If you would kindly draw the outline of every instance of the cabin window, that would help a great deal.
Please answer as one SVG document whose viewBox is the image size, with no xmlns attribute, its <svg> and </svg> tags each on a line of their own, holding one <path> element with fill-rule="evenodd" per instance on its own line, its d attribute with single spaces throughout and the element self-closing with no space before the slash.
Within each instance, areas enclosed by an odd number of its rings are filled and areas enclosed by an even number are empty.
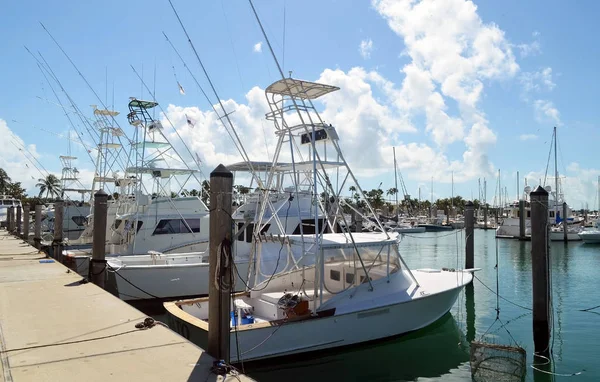
<svg viewBox="0 0 600 382">
<path fill-rule="evenodd" d="M 315 234 L 315 220 L 313 219 L 303 219 L 301 225 L 302 223 L 302 231 L 301 233 L 300 226 L 300 225 L 297 226 L 293 233 L 294 235 L 303 234 Z M 318 232 L 319 230 L 319 233 L 321 228 L 324 223 L 324 219 L 320 218 L 322 219 L 318 219 Z M 325 233 L 330 233 L 329 227 L 328 225 L 325 229 Z"/>
<path fill-rule="evenodd" d="M 555 212 L 553 211 L 549 211 L 549 216 L 550 218 L 554 218 L 555 216 Z"/>
<path fill-rule="evenodd" d="M 116 220 L 115 220 L 114 224 L 114 228 L 115 230 L 118 229 L 122 222 L 122 220 L 118 219 Z"/>
<path fill-rule="evenodd" d="M 84 216 L 72 216 L 71 219 L 76 225 L 81 227 L 85 225 L 86 219 L 86 217 Z"/>
<path fill-rule="evenodd" d="M 367 278 L 363 275 L 361 275 L 360 278 L 360 282 L 361 284 L 364 283 Z M 370 281 L 372 280 L 369 276 L 368 280 Z"/>
<path fill-rule="evenodd" d="M 341 273 L 339 271 L 335 270 L 330 270 L 330 279 L 334 281 L 340 281 L 341 279 Z"/>
<path fill-rule="evenodd" d="M 238 223 L 238 233 L 237 240 L 240 241 L 244 241 L 245 237 L 244 238 L 244 234 L 239 234 L 239 233 L 242 229 L 244 225 L 244 223 Z"/>
<path fill-rule="evenodd" d="M 245 236 L 245 238 L 246 242 L 251 243 L 254 229 L 254 224 L 249 224 L 246 229 Z M 265 234 L 268 230 L 270 226 L 270 224 L 265 224 L 263 228 L 261 229 L 260 234 Z"/>
<path fill-rule="evenodd" d="M 136 233 L 139 232 L 139 231 L 141 228 L 143 224 L 143 221 L 137 221 L 137 226 Z"/>
<path fill-rule="evenodd" d="M 527 218 L 530 218 L 531 216 L 531 212 L 529 211 L 527 211 Z"/>
<path fill-rule="evenodd" d="M 155 229 L 153 235 L 172 234 L 177 234 L 195 232 L 200 232 L 200 219 L 186 219 L 184 223 L 184 219 L 164 219 L 159 222 Z M 186 221 L 188 226 L 187 227 L 185 223 Z"/>
<path fill-rule="evenodd" d="M 4 205 L 11 205 L 13 204 L 11 200 L 3 200 L 2 203 Z"/>
<path fill-rule="evenodd" d="M 354 282 L 354 274 L 352 273 L 346 273 L 345 280 L 347 285 L 348 284 L 353 284 Z"/>
</svg>

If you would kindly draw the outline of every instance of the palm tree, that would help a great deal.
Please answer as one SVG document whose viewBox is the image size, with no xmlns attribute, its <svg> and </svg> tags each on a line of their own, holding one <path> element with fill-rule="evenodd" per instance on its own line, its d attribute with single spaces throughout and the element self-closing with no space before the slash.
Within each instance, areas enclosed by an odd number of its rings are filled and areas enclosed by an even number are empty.
<svg viewBox="0 0 600 382">
<path fill-rule="evenodd" d="M 40 188 L 39 198 L 46 192 L 46 198 L 54 196 L 55 197 L 59 197 L 61 194 L 61 187 L 60 180 L 56 176 L 52 174 L 48 174 L 45 178 L 38 179 L 39 183 L 35 186 Z"/>
<path fill-rule="evenodd" d="M 8 193 L 7 192 L 9 187 L 11 183 L 11 179 L 8 175 L 5 170 L 0 168 L 0 194 Z"/>
</svg>

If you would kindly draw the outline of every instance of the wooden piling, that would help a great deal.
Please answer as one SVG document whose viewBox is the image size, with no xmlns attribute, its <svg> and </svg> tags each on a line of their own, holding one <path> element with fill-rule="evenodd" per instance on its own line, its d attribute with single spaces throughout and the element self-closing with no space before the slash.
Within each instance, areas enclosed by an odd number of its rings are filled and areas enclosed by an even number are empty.
<svg viewBox="0 0 600 382">
<path fill-rule="evenodd" d="M 16 230 L 16 234 L 19 238 L 21 236 L 22 228 L 22 208 L 21 206 L 17 206 L 16 209 L 16 222 L 15 226 Z"/>
<path fill-rule="evenodd" d="M 14 207 L 12 206 L 8 208 L 7 213 L 7 231 L 10 233 L 12 233 L 14 228 L 13 223 Z"/>
<path fill-rule="evenodd" d="M 473 202 L 469 201 L 465 204 L 465 225 L 466 247 L 465 269 L 469 269 L 474 268 L 474 207 Z"/>
<path fill-rule="evenodd" d="M 568 230 L 567 211 L 567 203 L 565 202 L 563 202 L 563 213 L 562 211 L 563 217 L 563 228 L 564 238 L 564 242 L 567 242 L 568 240 Z"/>
<path fill-rule="evenodd" d="M 533 333 L 535 352 L 544 356 L 549 356 L 550 329 L 550 318 L 549 300 L 550 296 L 549 277 L 548 214 L 548 193 L 543 187 L 539 186 L 530 194 L 531 200 L 531 240 L 533 296 Z"/>
<path fill-rule="evenodd" d="M 22 239 L 27 243 L 29 242 L 29 238 L 30 212 L 30 206 L 31 205 L 27 204 L 23 207 L 23 230 Z"/>
<path fill-rule="evenodd" d="M 519 200 L 519 239 L 522 240 L 526 240 L 526 220 L 525 205 L 525 201 L 523 200 Z"/>
<path fill-rule="evenodd" d="M 484 230 L 487 230 L 488 228 L 488 208 L 486 204 L 484 207 Z"/>
<path fill-rule="evenodd" d="M 35 208 L 35 213 L 34 234 L 34 245 L 37 250 L 41 249 L 41 232 L 42 210 L 42 205 L 36 205 Z"/>
<path fill-rule="evenodd" d="M 60 200 L 54 203 L 53 241 L 52 246 L 54 259 L 61 261 L 62 257 L 63 243 L 63 228 L 64 206 L 64 201 Z"/>
<path fill-rule="evenodd" d="M 231 274 L 232 270 L 233 256 L 231 250 L 231 234 L 232 228 L 231 207 L 233 184 L 233 174 L 221 164 L 210 173 L 210 207 L 209 270 L 209 310 L 208 353 L 218 360 L 223 360 L 228 363 L 230 359 L 230 338 L 231 322 L 230 315 L 232 279 Z M 227 255 L 231 256 L 227 262 Z M 228 262 L 229 266 L 225 267 Z"/>
<path fill-rule="evenodd" d="M 108 194 L 101 189 L 94 194 L 93 222 L 94 226 L 93 233 L 92 256 L 90 260 L 89 269 L 90 278 L 93 283 L 104 289 L 106 276 L 105 272 L 106 268 L 105 250 L 106 246 L 106 232 L 108 203 Z"/>
</svg>

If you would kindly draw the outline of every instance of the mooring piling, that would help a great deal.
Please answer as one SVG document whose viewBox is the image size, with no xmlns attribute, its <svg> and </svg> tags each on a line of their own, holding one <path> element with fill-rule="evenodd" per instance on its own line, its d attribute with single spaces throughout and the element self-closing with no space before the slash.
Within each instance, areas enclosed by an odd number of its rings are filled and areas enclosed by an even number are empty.
<svg viewBox="0 0 600 382">
<path fill-rule="evenodd" d="M 17 238 L 21 236 L 22 228 L 22 208 L 21 206 L 17 206 L 16 209 L 16 223 L 15 225 Z"/>
<path fill-rule="evenodd" d="M 564 201 L 562 207 L 563 207 L 562 211 L 563 215 L 563 228 L 564 238 L 564 242 L 567 242 L 568 240 L 568 231 L 567 212 L 567 203 L 565 202 Z"/>
<path fill-rule="evenodd" d="M 221 164 L 210 173 L 210 201 L 209 236 L 209 308 L 208 353 L 218 360 L 223 360 L 228 363 L 230 359 L 230 322 L 231 290 L 234 286 L 232 274 L 233 261 L 231 237 L 232 225 L 231 208 L 232 204 L 233 174 Z"/>
<path fill-rule="evenodd" d="M 520 201 L 519 199 L 519 239 L 522 240 L 526 240 L 526 220 L 525 205 L 525 201 L 521 199 Z"/>
<path fill-rule="evenodd" d="M 550 296 L 549 273 L 548 218 L 548 193 L 543 187 L 539 186 L 530 194 L 531 200 L 531 239 L 533 298 L 533 328 L 534 346 L 536 354 L 548 356 L 549 352 L 550 330 L 550 308 L 549 301 Z"/>
<path fill-rule="evenodd" d="M 93 225 L 98 228 L 93 230 L 92 256 L 90 260 L 89 269 L 90 278 L 93 283 L 102 288 L 105 286 L 106 268 L 105 250 L 106 246 L 106 231 L 108 203 L 108 194 L 101 188 L 94 196 Z"/>
<path fill-rule="evenodd" d="M 465 205 L 465 227 L 466 245 L 465 249 L 466 253 L 465 262 L 465 269 L 469 269 L 474 268 L 474 205 L 472 201 L 468 201 Z"/>
<path fill-rule="evenodd" d="M 7 229 L 9 233 L 12 233 L 14 228 L 14 222 L 13 218 L 14 214 L 14 207 L 12 206 L 10 206 L 7 211 Z"/>
<path fill-rule="evenodd" d="M 52 245 L 53 251 L 53 256 L 56 260 L 60 261 L 62 259 L 63 241 L 63 228 L 64 206 L 64 202 L 61 200 L 54 203 L 54 220 L 53 241 Z"/>
<path fill-rule="evenodd" d="M 27 243 L 29 243 L 29 239 L 30 211 L 30 206 L 31 205 L 27 204 L 23 207 L 23 217 L 22 224 L 23 228 L 22 239 Z"/>
<path fill-rule="evenodd" d="M 42 210 L 42 205 L 38 204 L 35 207 L 35 213 L 34 234 L 34 245 L 36 249 L 40 250 L 41 248 L 41 232 Z"/>
</svg>

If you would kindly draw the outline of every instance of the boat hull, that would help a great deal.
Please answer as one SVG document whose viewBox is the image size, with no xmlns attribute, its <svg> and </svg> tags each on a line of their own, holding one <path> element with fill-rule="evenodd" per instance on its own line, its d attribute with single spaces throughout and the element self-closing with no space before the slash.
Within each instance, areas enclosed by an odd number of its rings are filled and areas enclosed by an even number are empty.
<svg viewBox="0 0 600 382">
<path fill-rule="evenodd" d="M 232 331 L 230 336 L 231 362 L 238 362 L 238 348 L 242 361 L 251 361 L 340 347 L 397 336 L 426 327 L 445 315 L 452 307 L 462 289 L 462 285 L 442 292 L 398 303 L 343 314 L 296 321 L 289 321 L 274 325 Z M 207 326 L 202 320 L 186 313 L 174 303 L 166 303 L 165 307 L 167 311 L 167 321 L 170 328 L 201 347 L 206 348 L 208 336 Z"/>
<path fill-rule="evenodd" d="M 552 231 L 551 230 L 549 237 L 551 242 L 552 241 L 564 241 L 564 232 Z M 578 233 L 576 232 L 568 232 L 567 235 L 567 241 L 580 241 L 582 240 Z"/>
<path fill-rule="evenodd" d="M 421 233 L 426 232 L 426 231 L 425 227 L 417 227 L 419 226 L 415 227 L 395 228 L 391 231 L 403 234 L 408 233 Z"/>
<path fill-rule="evenodd" d="M 113 266 L 113 270 L 107 273 L 107 285 L 110 290 L 121 299 L 127 301 L 136 301 L 152 299 L 170 299 L 208 295 L 209 281 L 209 266 L 208 262 L 170 265 L 147 265 L 115 267 L 116 262 L 110 259 L 108 264 Z M 248 261 L 235 263 L 240 275 L 247 275 Z M 236 276 L 236 291 L 244 290 L 245 283 Z"/>
<path fill-rule="evenodd" d="M 589 244 L 600 244 L 600 231 L 591 232 L 587 232 L 585 231 L 581 233 L 580 232 L 579 236 L 584 243 Z"/>
<path fill-rule="evenodd" d="M 455 229 L 451 226 L 446 226 L 430 224 L 420 224 L 419 227 L 424 227 L 427 233 L 428 232 L 432 232 L 449 231 Z"/>
</svg>

